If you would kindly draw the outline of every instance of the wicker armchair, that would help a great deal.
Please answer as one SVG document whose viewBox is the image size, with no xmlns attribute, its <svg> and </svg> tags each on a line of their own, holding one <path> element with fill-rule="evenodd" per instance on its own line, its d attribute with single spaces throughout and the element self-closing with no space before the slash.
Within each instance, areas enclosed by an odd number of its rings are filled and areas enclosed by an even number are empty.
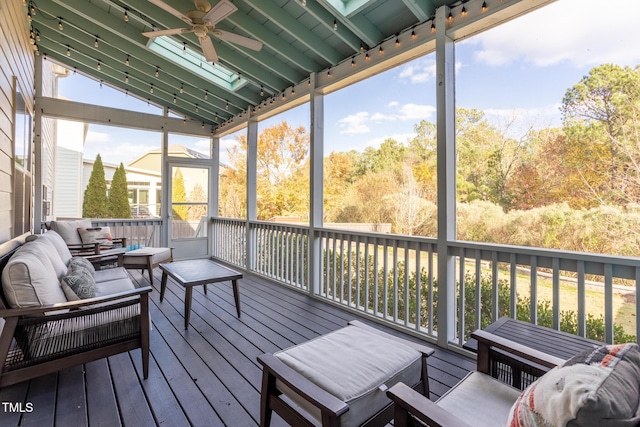
<svg viewBox="0 0 640 427">
<path fill-rule="evenodd" d="M 425 425 L 433 427 L 454 426 L 459 427 L 489 425 L 504 425 L 506 421 L 511 407 L 518 397 L 522 389 L 554 367 L 562 363 L 562 359 L 537 351 L 484 331 L 478 330 L 471 335 L 478 340 L 477 371 L 470 373 L 435 403 L 418 393 L 400 382 L 386 392 L 394 403 L 394 427 Z"/>
</svg>

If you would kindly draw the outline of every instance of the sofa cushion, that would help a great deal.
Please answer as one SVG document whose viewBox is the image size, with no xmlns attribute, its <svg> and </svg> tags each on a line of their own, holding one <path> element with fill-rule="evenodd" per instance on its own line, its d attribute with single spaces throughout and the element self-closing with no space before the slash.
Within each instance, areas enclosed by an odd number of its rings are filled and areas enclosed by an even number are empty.
<svg viewBox="0 0 640 427">
<path fill-rule="evenodd" d="M 67 245 L 79 245 L 83 243 L 78 232 L 78 228 L 82 227 L 85 228 L 91 228 L 91 220 L 72 220 L 70 221 L 51 221 L 50 226 L 51 230 L 56 231 L 60 235 Z"/>
<path fill-rule="evenodd" d="M 151 264 L 153 265 L 170 260 L 172 257 L 172 249 L 167 247 L 144 247 L 146 248 L 137 249 L 124 253 L 124 262 L 127 267 L 139 266 L 144 267 L 148 266 L 147 261 L 149 256 L 151 256 Z"/>
<path fill-rule="evenodd" d="M 101 297 L 110 295 L 125 291 L 136 289 L 133 283 L 128 277 L 124 278 L 116 279 L 105 282 L 96 283 L 96 297 Z"/>
<path fill-rule="evenodd" d="M 568 360 L 564 365 L 554 368 L 529 386 L 521 395 L 511 409 L 508 425 L 512 426 L 529 425 L 575 426 L 634 426 L 640 424 L 640 417 L 638 410 L 640 403 L 640 355 L 638 344 L 604 345 L 584 352 Z"/>
<path fill-rule="evenodd" d="M 70 264 L 69 269 L 66 275 L 62 277 L 61 282 L 69 286 L 80 299 L 92 298 L 96 296 L 96 284 L 93 276 L 87 269 L 80 265 L 76 264 Z"/>
<path fill-rule="evenodd" d="M 43 254 L 48 258 L 54 268 L 56 272 L 56 278 L 59 280 L 62 276 L 66 274 L 67 270 L 67 265 L 63 261 L 59 255 L 57 251 L 55 246 L 49 241 L 44 239 L 39 238 L 34 241 L 34 245 L 33 248 L 42 249 L 37 252 Z"/>
<path fill-rule="evenodd" d="M 113 246 L 113 238 L 110 232 L 110 227 L 95 227 L 91 228 L 79 227 L 78 230 L 81 240 L 83 244 L 91 244 L 100 243 L 101 246 L 105 246 L 109 247 Z"/>
<path fill-rule="evenodd" d="M 58 254 L 65 265 L 68 265 L 69 261 L 72 256 L 71 252 L 69 250 L 67 245 L 61 236 L 56 232 L 51 230 L 38 236 L 38 238 L 49 242 L 54 246 Z"/>
<path fill-rule="evenodd" d="M 43 246 L 37 245 L 37 241 L 24 243 L 9 260 L 2 273 L 2 285 L 5 296 L 10 307 L 17 308 L 64 303 L 67 299 L 57 278 L 56 272 L 48 257 L 43 252 Z"/>
<path fill-rule="evenodd" d="M 117 268 L 111 268 L 100 270 L 96 270 L 94 276 L 96 283 L 108 282 L 116 280 L 125 279 L 130 280 L 129 276 L 124 268 L 119 267 Z"/>
</svg>

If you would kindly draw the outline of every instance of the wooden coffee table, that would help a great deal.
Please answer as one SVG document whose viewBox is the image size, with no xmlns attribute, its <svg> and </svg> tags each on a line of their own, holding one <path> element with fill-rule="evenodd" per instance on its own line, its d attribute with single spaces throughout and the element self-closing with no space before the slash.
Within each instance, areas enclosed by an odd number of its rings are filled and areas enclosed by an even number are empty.
<svg viewBox="0 0 640 427">
<path fill-rule="evenodd" d="M 232 282 L 234 298 L 238 317 L 240 317 L 240 300 L 238 284 L 238 279 L 243 278 L 242 274 L 208 259 L 197 259 L 166 263 L 158 265 L 162 271 L 160 302 L 163 301 L 166 288 L 167 276 L 171 277 L 177 282 L 185 288 L 185 329 L 188 329 L 189 323 L 192 299 L 192 287 L 198 285 L 204 285 L 204 292 L 207 293 L 207 284 L 228 281 Z"/>
</svg>

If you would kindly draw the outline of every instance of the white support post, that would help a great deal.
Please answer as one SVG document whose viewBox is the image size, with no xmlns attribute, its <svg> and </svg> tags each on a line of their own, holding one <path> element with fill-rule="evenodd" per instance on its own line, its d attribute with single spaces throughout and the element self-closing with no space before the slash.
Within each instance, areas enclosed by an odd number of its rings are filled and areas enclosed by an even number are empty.
<svg viewBox="0 0 640 427">
<path fill-rule="evenodd" d="M 212 160 L 211 175 L 209 181 L 210 191 L 209 189 L 209 221 L 207 221 L 208 227 L 208 233 L 209 245 L 208 254 L 210 257 L 213 253 L 213 248 L 212 246 L 214 242 L 213 228 L 213 224 L 210 219 L 219 217 L 219 173 L 220 167 L 219 163 L 220 155 L 220 137 L 216 135 L 211 137 L 211 156 Z"/>
<path fill-rule="evenodd" d="M 161 155 L 162 161 L 162 191 L 161 212 L 163 213 L 164 219 L 162 223 L 162 233 L 160 245 L 165 247 L 169 246 L 169 240 L 170 226 L 172 214 L 171 209 L 171 196 L 172 176 L 168 161 L 168 132 L 163 126 L 162 131 Z M 169 111 L 165 106 L 163 113 L 164 117 L 168 117 Z"/>
<path fill-rule="evenodd" d="M 449 12 L 449 7 L 443 6 L 436 10 L 436 52 L 437 146 L 438 232 L 437 246 L 438 258 L 438 268 L 437 272 L 438 282 L 438 345 L 444 348 L 455 338 L 456 326 L 455 298 L 455 258 L 448 254 L 448 243 L 456 239 L 456 229 L 455 122 L 455 49 L 453 40 L 447 35 L 447 16 Z"/>
<path fill-rule="evenodd" d="M 247 209 L 246 240 L 246 268 L 250 271 L 255 268 L 255 260 L 254 256 L 255 244 L 251 225 L 251 221 L 257 220 L 257 151 L 258 129 L 258 123 L 256 119 L 250 117 L 247 126 L 247 184 L 246 193 Z"/>
<path fill-rule="evenodd" d="M 313 72 L 310 76 L 310 173 L 310 222 L 308 242 L 308 289 L 310 294 L 315 296 L 319 291 L 322 251 L 320 238 L 316 236 L 316 228 L 323 228 L 323 186 L 324 128 L 324 96 L 316 90 L 317 80 L 317 74 Z"/>
<path fill-rule="evenodd" d="M 34 180 L 34 202 L 33 228 L 32 232 L 39 234 L 42 229 L 42 222 L 47 220 L 42 216 L 43 208 L 43 198 L 47 195 L 43 193 L 43 179 L 44 171 L 43 162 L 44 150 L 42 142 L 42 121 L 43 117 L 42 112 L 36 105 L 35 111 L 33 135 L 34 153 L 34 159 L 35 161 L 33 174 Z M 43 86 L 42 75 L 43 61 L 42 56 L 35 56 L 35 88 L 36 98 L 42 97 L 42 84 Z"/>
</svg>

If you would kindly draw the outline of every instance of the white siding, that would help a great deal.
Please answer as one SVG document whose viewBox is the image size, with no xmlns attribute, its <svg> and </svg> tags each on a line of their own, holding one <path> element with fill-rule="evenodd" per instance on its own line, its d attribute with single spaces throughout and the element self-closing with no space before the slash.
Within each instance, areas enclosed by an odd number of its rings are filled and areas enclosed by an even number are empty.
<svg viewBox="0 0 640 427">
<path fill-rule="evenodd" d="M 12 188 L 13 164 L 13 126 L 14 108 L 13 82 L 15 77 L 19 89 L 25 97 L 29 109 L 33 112 L 34 86 L 34 57 L 28 38 L 29 34 L 23 2 L 12 0 L 0 0 L 0 58 L 0 243 L 8 240 L 13 237 L 13 192 Z"/>
</svg>

